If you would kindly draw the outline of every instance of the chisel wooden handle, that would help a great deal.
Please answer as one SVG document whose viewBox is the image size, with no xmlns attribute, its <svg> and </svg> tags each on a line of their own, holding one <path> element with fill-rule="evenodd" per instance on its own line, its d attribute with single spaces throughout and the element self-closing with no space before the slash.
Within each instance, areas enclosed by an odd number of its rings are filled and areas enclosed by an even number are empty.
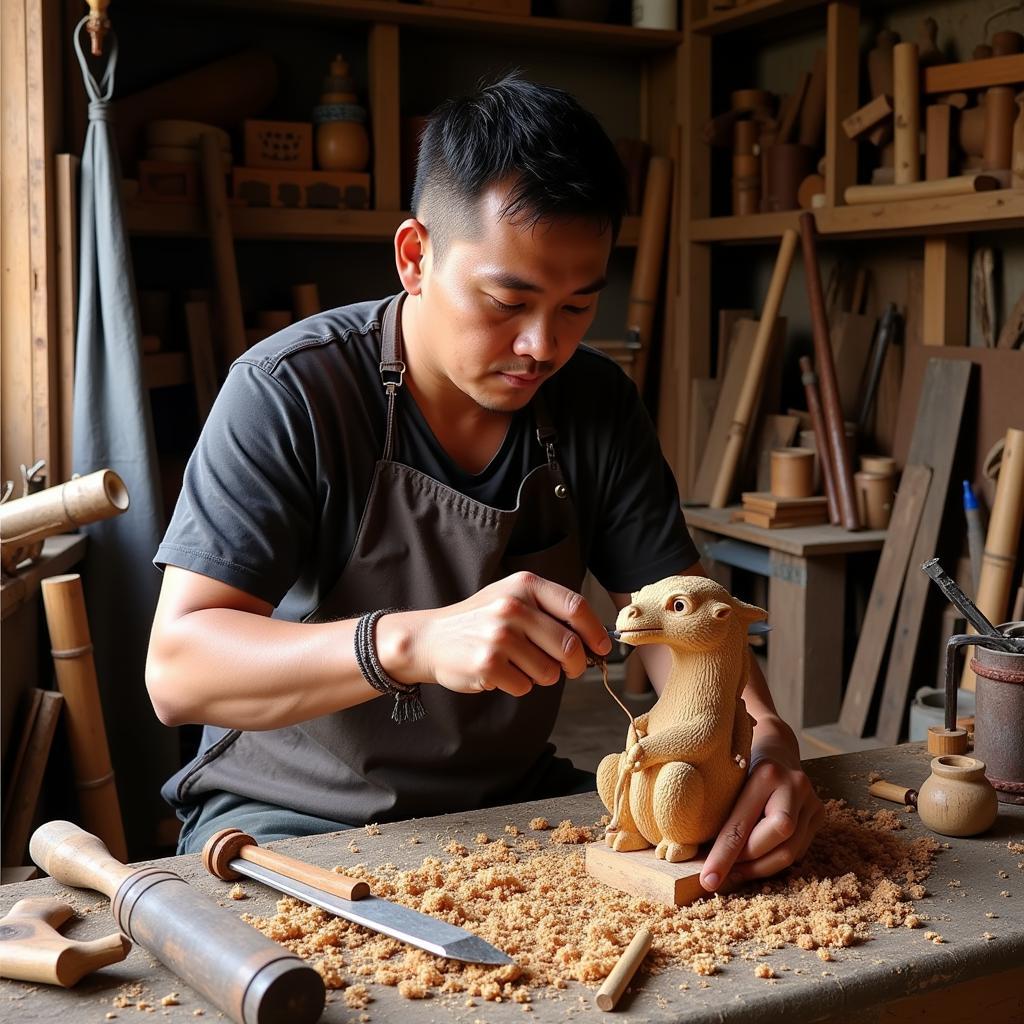
<svg viewBox="0 0 1024 1024">
<path fill-rule="evenodd" d="M 52 821 L 38 828 L 29 842 L 32 861 L 64 885 L 94 889 L 111 898 L 111 911 L 118 926 L 131 940 L 147 949 L 180 978 L 240 1024 L 311 1024 L 320 1018 L 325 1001 L 324 981 L 314 968 L 190 886 L 179 875 L 157 866 L 131 867 L 116 860 L 99 839 L 67 821 Z"/>
<path fill-rule="evenodd" d="M 253 838 L 237 829 L 229 828 L 215 833 L 205 844 L 202 855 L 204 865 L 210 873 L 225 880 L 233 880 L 241 875 L 229 866 L 232 860 L 241 859 L 273 870 L 287 877 L 348 900 L 360 900 L 371 893 L 367 882 L 308 864 L 280 853 L 259 847 Z"/>
</svg>

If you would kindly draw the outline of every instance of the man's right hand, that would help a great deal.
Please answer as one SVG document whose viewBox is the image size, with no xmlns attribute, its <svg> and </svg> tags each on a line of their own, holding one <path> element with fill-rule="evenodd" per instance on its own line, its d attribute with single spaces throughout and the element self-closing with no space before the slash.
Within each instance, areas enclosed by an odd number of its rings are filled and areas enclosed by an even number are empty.
<svg viewBox="0 0 1024 1024">
<path fill-rule="evenodd" d="M 434 682 L 458 693 L 476 693 L 497 689 L 519 698 L 536 686 L 555 685 L 563 671 L 570 679 L 580 676 L 586 668 L 586 648 L 600 655 L 608 654 L 613 646 L 598 617 L 580 594 L 530 573 L 520 572 L 492 584 L 462 602 L 437 609 L 391 614 L 379 619 L 376 631 L 378 655 L 385 670 L 400 683 Z"/>
</svg>

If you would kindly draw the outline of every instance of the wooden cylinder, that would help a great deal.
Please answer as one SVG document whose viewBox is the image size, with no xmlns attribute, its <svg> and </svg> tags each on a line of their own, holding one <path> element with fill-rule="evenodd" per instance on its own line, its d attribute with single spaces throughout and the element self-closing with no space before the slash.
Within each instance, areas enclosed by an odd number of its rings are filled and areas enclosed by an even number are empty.
<svg viewBox="0 0 1024 1024">
<path fill-rule="evenodd" d="M 118 859 L 127 859 L 127 848 L 118 796 L 106 733 L 81 580 L 77 573 L 43 579 L 41 588 L 58 687 L 65 701 L 65 719 L 80 812 L 86 828 L 95 833 Z"/>
<path fill-rule="evenodd" d="M 219 142 L 213 133 L 204 133 L 201 137 L 202 173 L 207 223 L 210 236 L 223 341 L 225 362 L 229 365 L 246 351 L 248 344 L 246 336 L 237 269 Z"/>
<path fill-rule="evenodd" d="M 870 95 L 874 96 L 883 95 L 893 95 L 893 48 L 900 38 L 898 34 L 889 30 L 883 30 L 876 36 L 876 46 L 869 51 L 867 57 L 867 67 Z"/>
<path fill-rule="evenodd" d="M 947 178 L 892 185 L 878 184 L 849 186 L 843 194 L 848 205 L 884 202 L 899 202 L 907 200 L 963 195 L 995 190 L 1001 187 L 1000 178 L 994 174 L 982 173 L 970 173 Z"/>
<path fill-rule="evenodd" d="M 818 379 L 811 360 L 808 356 L 802 356 L 799 361 L 809 414 L 814 428 L 810 433 L 813 437 L 817 460 L 828 505 L 830 523 L 837 525 L 841 520 L 832 462 L 827 438 L 827 434 L 818 385 Z M 806 447 L 803 436 L 801 436 L 802 445 Z"/>
<path fill-rule="evenodd" d="M 711 508 L 724 508 L 730 497 L 751 418 L 754 412 L 769 353 L 770 345 L 779 309 L 792 264 L 797 241 L 796 232 L 787 228 L 783 234 L 768 291 L 761 313 L 753 348 L 739 398 L 710 502 Z"/>
<path fill-rule="evenodd" d="M 845 426 L 834 365 L 820 276 L 816 244 L 816 224 L 812 213 L 806 212 L 800 215 L 800 225 L 803 250 L 805 275 L 811 312 L 816 369 L 818 374 L 825 429 L 842 525 L 848 530 L 858 530 L 860 526 L 852 475 L 851 460 L 845 442 Z"/>
<path fill-rule="evenodd" d="M 770 455 L 770 489 L 773 496 L 787 498 L 801 498 L 814 496 L 814 467 L 815 451 L 802 448 L 783 448 L 773 450 Z"/>
<path fill-rule="evenodd" d="M 759 132 L 758 122 L 751 120 L 737 120 L 733 128 L 733 155 L 755 155 Z"/>
<path fill-rule="evenodd" d="M 1016 97 L 1017 115 L 1014 123 L 1012 137 L 1012 153 L 1011 184 L 1014 189 L 1024 190 L 1024 91 Z"/>
<path fill-rule="evenodd" d="M 827 61 L 825 50 L 817 50 L 809 82 L 799 113 L 798 143 L 816 150 L 820 147 L 825 124 Z"/>
<path fill-rule="evenodd" d="M 902 184 L 919 181 L 920 175 L 920 85 L 918 47 L 912 43 L 897 43 L 893 49 L 893 93 L 895 160 L 895 183 Z"/>
<path fill-rule="evenodd" d="M 980 105 L 964 109 L 960 114 L 958 121 L 958 139 L 960 146 L 966 155 L 981 158 L 984 150 L 985 122 L 984 107 Z"/>
<path fill-rule="evenodd" d="M 818 174 L 811 174 L 804 178 L 798 187 L 797 198 L 798 204 L 801 209 L 812 209 L 815 205 L 815 197 L 825 194 L 825 180 L 823 176 Z"/>
<path fill-rule="evenodd" d="M 860 467 L 863 472 L 887 475 L 895 475 L 897 468 L 896 459 L 890 456 L 880 455 L 862 455 L 860 458 Z"/>
<path fill-rule="evenodd" d="M 982 614 L 992 622 L 997 624 L 1004 622 L 1009 602 L 1018 550 L 1018 540 L 1024 515 L 1024 430 L 1011 428 L 1007 431 L 985 543 L 976 603 Z M 967 664 L 960 684 L 966 689 L 975 690 L 975 674 Z"/>
<path fill-rule="evenodd" d="M 993 56 L 1005 56 L 1024 52 L 1024 35 L 1018 31 L 1010 30 L 1003 30 L 993 34 L 991 42 Z"/>
<path fill-rule="evenodd" d="M 6 573 L 13 573 L 18 563 L 28 556 L 31 548 L 50 536 L 69 531 L 76 527 L 103 520 L 124 512 L 129 506 L 128 491 L 121 477 L 111 469 L 103 469 L 18 499 L 10 500 L 0 505 L 0 546 L 3 568 Z"/>
<path fill-rule="evenodd" d="M 945 180 L 950 176 L 954 119 L 958 112 L 956 108 L 948 104 L 934 103 L 927 106 L 925 118 L 925 180 Z"/>
<path fill-rule="evenodd" d="M 861 471 L 854 474 L 858 503 L 858 510 L 862 524 L 869 529 L 887 529 L 891 515 L 895 486 L 895 477 L 891 474 L 885 474 Z"/>
<path fill-rule="evenodd" d="M 321 312 L 321 306 L 318 287 L 317 283 L 302 283 L 293 285 L 291 291 L 295 317 L 298 322 Z"/>
<path fill-rule="evenodd" d="M 326 998 L 322 977 L 305 962 L 187 884 L 179 875 L 158 867 L 130 867 L 113 858 L 100 840 L 67 821 L 52 821 L 35 830 L 29 846 L 33 861 L 61 884 L 97 890 L 110 898 L 113 917 L 128 938 L 149 951 L 174 973 L 239 1024 L 312 1024 L 320 1018 Z"/>
<path fill-rule="evenodd" d="M 637 969 L 649 950 L 652 942 L 652 934 L 648 928 L 640 928 L 599 989 L 595 1001 L 601 1011 L 609 1011 L 613 1009 L 635 974 Z"/>
<path fill-rule="evenodd" d="M 766 204 L 769 212 L 781 212 L 799 208 L 799 188 L 804 179 L 815 170 L 816 158 L 815 149 L 796 143 L 776 143 L 765 150 L 762 158 L 770 163 L 769 179 L 769 190 L 766 196 Z"/>
<path fill-rule="evenodd" d="M 652 156 L 649 163 L 640 222 L 639 235 L 626 322 L 628 340 L 639 343 L 633 370 L 633 378 L 639 390 L 643 392 L 646 364 L 652 341 L 652 331 L 663 265 L 673 178 L 673 161 L 666 157 Z"/>
<path fill-rule="evenodd" d="M 879 780 L 869 785 L 869 793 L 876 797 L 909 806 L 916 806 L 917 798 L 917 791 L 911 788 L 900 786 L 884 780 Z"/>
<path fill-rule="evenodd" d="M 983 167 L 987 170 L 1009 170 L 1012 163 L 1012 140 L 1015 109 L 1014 98 L 1015 90 L 1008 86 L 993 86 L 986 91 L 983 104 L 984 112 Z"/>
<path fill-rule="evenodd" d="M 928 730 L 927 745 L 928 753 L 937 756 L 960 754 L 966 754 L 968 749 L 968 737 L 965 729 L 959 728 L 950 730 L 940 726 L 930 726 Z"/>
</svg>

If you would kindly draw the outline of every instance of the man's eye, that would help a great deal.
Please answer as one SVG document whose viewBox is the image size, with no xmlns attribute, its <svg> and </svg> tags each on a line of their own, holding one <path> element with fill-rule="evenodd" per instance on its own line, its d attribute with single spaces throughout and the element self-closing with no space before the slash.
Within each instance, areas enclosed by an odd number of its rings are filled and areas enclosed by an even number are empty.
<svg viewBox="0 0 1024 1024">
<path fill-rule="evenodd" d="M 522 304 L 516 304 L 512 305 L 504 303 L 492 296 L 488 296 L 495 308 L 502 312 L 514 312 L 523 308 Z"/>
<path fill-rule="evenodd" d="M 586 313 L 590 310 L 590 306 L 579 307 L 577 306 L 564 306 L 563 309 L 567 312 L 574 315 L 578 315 Z"/>
</svg>

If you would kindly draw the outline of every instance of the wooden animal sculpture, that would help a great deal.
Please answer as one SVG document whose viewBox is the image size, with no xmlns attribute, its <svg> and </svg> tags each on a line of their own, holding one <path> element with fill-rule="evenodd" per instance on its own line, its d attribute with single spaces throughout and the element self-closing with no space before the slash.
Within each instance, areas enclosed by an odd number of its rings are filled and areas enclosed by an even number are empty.
<svg viewBox="0 0 1024 1024">
<path fill-rule="evenodd" d="M 636 718 L 628 730 L 625 752 L 606 755 L 598 769 L 598 793 L 613 817 L 605 840 L 615 851 L 628 852 L 655 846 L 657 857 L 673 863 L 694 858 L 700 844 L 716 836 L 733 806 L 747 773 L 754 725 L 741 696 L 748 674 L 747 626 L 751 622 L 768 618 L 766 611 L 735 599 L 716 582 L 701 576 L 673 576 L 642 588 L 619 614 L 616 625 L 621 641 L 631 645 L 666 644 L 672 651 L 671 669 L 660 698 L 649 712 Z"/>
</svg>

